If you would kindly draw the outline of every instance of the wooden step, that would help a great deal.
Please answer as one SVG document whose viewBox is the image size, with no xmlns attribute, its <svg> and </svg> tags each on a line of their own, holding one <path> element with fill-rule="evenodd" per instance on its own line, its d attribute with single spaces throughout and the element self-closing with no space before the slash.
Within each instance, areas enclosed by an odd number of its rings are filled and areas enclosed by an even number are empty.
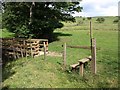
<svg viewBox="0 0 120 90">
<path fill-rule="evenodd" d="M 80 65 L 79 64 L 79 63 L 71 65 L 70 66 L 70 67 L 75 68 Z"/>
<path fill-rule="evenodd" d="M 85 57 L 91 60 L 92 58 L 92 56 L 87 56 L 89 57 Z"/>
<path fill-rule="evenodd" d="M 85 63 L 91 60 L 87 58 L 85 58 L 77 61 L 80 63 Z"/>
<path fill-rule="evenodd" d="M 85 63 L 91 60 L 93 58 L 90 56 L 87 57 L 77 61 L 80 63 Z"/>
</svg>

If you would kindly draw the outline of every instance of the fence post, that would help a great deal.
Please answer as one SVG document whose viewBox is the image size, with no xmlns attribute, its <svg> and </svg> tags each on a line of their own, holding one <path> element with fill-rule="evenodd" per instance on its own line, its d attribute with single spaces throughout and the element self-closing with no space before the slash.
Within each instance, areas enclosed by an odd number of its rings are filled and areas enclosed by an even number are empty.
<svg viewBox="0 0 120 90">
<path fill-rule="evenodd" d="M 32 40 L 30 38 L 30 42 L 31 54 L 32 58 L 33 57 L 33 53 L 32 46 Z"/>
<path fill-rule="evenodd" d="M 83 76 L 84 68 L 83 69 L 84 65 L 83 63 L 79 63 L 80 67 L 79 71 L 80 69 L 79 73 L 82 77 Z"/>
<path fill-rule="evenodd" d="M 92 58 L 91 65 L 92 73 L 95 74 L 96 74 L 96 39 L 93 38 L 92 42 L 93 40 L 92 44 L 93 42 L 92 51 Z"/>
<path fill-rule="evenodd" d="M 63 54 L 63 69 L 66 70 L 66 43 L 64 43 L 63 49 L 64 47 Z"/>
<path fill-rule="evenodd" d="M 15 39 L 13 37 L 12 40 L 13 45 L 12 46 L 14 59 L 16 59 L 16 53 L 17 53 L 15 49 L 17 48 L 14 47 L 16 43 L 15 44 Z"/>
<path fill-rule="evenodd" d="M 24 46 L 25 56 L 27 60 L 27 53 L 28 55 L 27 50 L 28 50 L 27 41 L 25 38 L 23 42 Z"/>
<path fill-rule="evenodd" d="M 45 42 L 43 42 L 44 46 L 44 60 L 46 60 L 46 47 Z"/>
<path fill-rule="evenodd" d="M 46 41 L 46 50 L 48 53 L 48 41 Z"/>
</svg>

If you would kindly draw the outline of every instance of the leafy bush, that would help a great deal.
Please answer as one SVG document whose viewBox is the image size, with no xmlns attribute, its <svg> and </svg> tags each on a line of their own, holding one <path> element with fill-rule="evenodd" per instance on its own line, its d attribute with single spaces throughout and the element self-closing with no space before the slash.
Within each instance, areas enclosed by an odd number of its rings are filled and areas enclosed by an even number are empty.
<svg viewBox="0 0 120 90">
<path fill-rule="evenodd" d="M 112 22 L 114 23 L 118 23 L 119 22 L 119 18 L 117 18 Z"/>
<path fill-rule="evenodd" d="M 99 23 L 102 23 L 106 20 L 102 17 L 100 17 L 95 20 Z"/>
<path fill-rule="evenodd" d="M 83 22 L 85 19 L 86 18 L 83 18 Z"/>
<path fill-rule="evenodd" d="M 91 20 L 93 18 L 91 17 L 87 17 L 88 20 Z"/>
</svg>

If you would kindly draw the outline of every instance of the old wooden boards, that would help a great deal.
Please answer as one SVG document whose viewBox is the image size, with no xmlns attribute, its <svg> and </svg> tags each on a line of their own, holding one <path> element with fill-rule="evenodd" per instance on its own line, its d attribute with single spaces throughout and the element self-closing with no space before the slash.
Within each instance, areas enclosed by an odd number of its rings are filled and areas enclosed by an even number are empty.
<svg viewBox="0 0 120 90">
<path fill-rule="evenodd" d="M 44 60 L 46 60 L 46 47 L 45 42 L 43 42 L 44 46 Z"/>
<path fill-rule="evenodd" d="M 92 46 L 93 44 L 92 49 L 92 55 L 91 68 L 93 73 L 96 74 L 96 39 L 93 39 L 92 42 Z"/>
<path fill-rule="evenodd" d="M 2 48 L 1 46 L 2 49 L 4 54 L 7 53 L 8 54 L 9 52 L 9 56 L 11 54 L 13 54 L 13 56 L 16 60 L 16 58 L 27 56 L 25 57 L 29 56 L 33 56 L 31 57 L 38 56 L 39 55 L 39 51 L 42 51 L 44 46 L 45 46 L 45 52 L 48 51 L 48 40 L 46 39 L 30 39 L 16 38 L 2 38 Z"/>
<path fill-rule="evenodd" d="M 69 48 L 82 48 L 82 49 L 88 49 L 91 50 L 91 56 L 84 58 L 84 59 L 78 60 L 78 63 L 77 64 L 70 65 L 70 67 L 72 67 L 72 69 L 75 69 L 76 67 L 79 66 L 79 72 L 81 76 L 83 76 L 83 72 L 84 72 L 84 65 L 85 63 L 91 61 L 91 70 L 93 74 L 96 74 L 96 39 L 92 38 L 92 46 L 91 47 L 90 46 L 69 46 L 69 45 L 66 45 L 66 43 L 64 43 L 63 48 L 65 49 L 63 50 L 63 68 L 65 70 L 66 67 L 66 49 L 68 46 Z M 92 48 L 91 48 L 92 47 Z"/>
</svg>

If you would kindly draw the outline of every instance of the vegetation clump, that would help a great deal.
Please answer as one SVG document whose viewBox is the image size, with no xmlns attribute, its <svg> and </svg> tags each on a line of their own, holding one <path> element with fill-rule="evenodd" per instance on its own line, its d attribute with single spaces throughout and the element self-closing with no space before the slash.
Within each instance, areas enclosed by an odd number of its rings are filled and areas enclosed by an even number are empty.
<svg viewBox="0 0 120 90">
<path fill-rule="evenodd" d="M 99 23 L 102 23 L 106 20 L 102 17 L 100 17 L 95 20 Z"/>
</svg>

